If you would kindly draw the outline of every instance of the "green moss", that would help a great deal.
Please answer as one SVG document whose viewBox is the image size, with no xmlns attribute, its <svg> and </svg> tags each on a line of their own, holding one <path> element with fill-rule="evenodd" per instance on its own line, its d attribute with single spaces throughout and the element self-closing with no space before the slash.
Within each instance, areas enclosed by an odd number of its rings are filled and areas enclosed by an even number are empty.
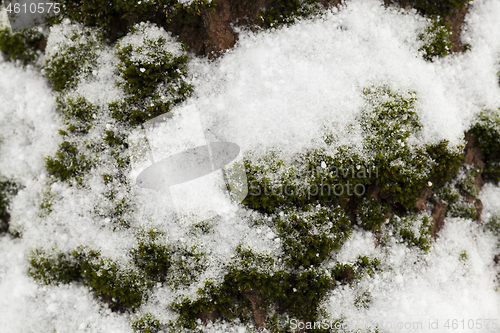
<svg viewBox="0 0 500 333">
<path fill-rule="evenodd" d="M 170 258 L 170 265 L 166 282 L 175 288 L 178 288 L 182 286 L 187 286 L 194 282 L 207 267 L 206 254 L 199 246 L 193 246 L 189 248 L 182 247 L 173 249 Z"/>
<path fill-rule="evenodd" d="M 449 206 L 453 204 L 459 199 L 460 195 L 455 187 L 449 186 L 443 186 L 445 187 L 440 187 L 436 192 L 436 196 L 446 203 L 448 207 Z"/>
<path fill-rule="evenodd" d="M 143 270 L 150 280 L 154 281 L 163 282 L 172 263 L 171 252 L 170 248 L 166 246 L 157 244 L 152 241 L 149 242 L 145 241 L 141 241 L 138 247 L 131 252 L 136 266 Z"/>
<path fill-rule="evenodd" d="M 155 319 L 150 313 L 147 313 L 141 317 L 133 322 L 132 323 L 132 328 L 133 328 L 135 332 L 142 333 L 158 333 L 160 330 L 160 324 L 159 320 Z"/>
<path fill-rule="evenodd" d="M 390 223 L 393 228 L 393 237 L 409 246 L 415 246 L 426 252 L 430 249 L 432 243 L 430 233 L 432 225 L 431 219 L 426 215 L 419 215 L 411 213 L 401 217 L 396 215 L 391 216 Z"/>
<path fill-rule="evenodd" d="M 485 167 L 483 171 L 483 175 L 486 180 L 492 180 L 496 182 L 500 181 L 500 109 L 496 110 L 491 110 L 483 111 L 478 117 L 477 123 L 472 127 L 471 132 L 476 139 L 479 147 L 480 147 L 484 154 Z"/>
<path fill-rule="evenodd" d="M 98 298 L 109 305 L 112 310 L 119 311 L 123 311 L 128 308 L 137 308 L 147 297 L 146 290 L 152 286 L 142 273 L 133 268 L 121 268 L 114 262 L 108 259 L 100 258 L 89 258 L 82 262 L 81 273 L 84 280 L 84 284 L 90 287 Z"/>
<path fill-rule="evenodd" d="M 110 104 L 112 115 L 116 119 L 136 125 L 165 113 L 169 111 L 173 106 L 185 100 L 192 90 L 192 86 L 187 81 L 187 71 L 186 67 L 188 60 L 187 54 L 175 56 L 168 50 L 168 41 L 161 36 L 156 39 L 149 39 L 147 32 L 150 26 L 142 25 L 134 27 L 130 34 L 138 34 L 144 39 L 140 46 L 132 45 L 122 41 L 117 44 L 117 56 L 119 60 L 118 68 L 122 81 L 117 84 L 124 89 L 128 96 L 124 102 L 115 102 Z"/>
<path fill-rule="evenodd" d="M 123 311 L 129 308 L 136 308 L 144 301 L 147 296 L 146 290 L 152 286 L 151 282 L 147 280 L 141 272 L 132 267 L 128 268 L 119 267 L 117 263 L 109 259 L 102 258 L 98 252 L 80 248 L 70 253 L 46 253 L 39 250 L 33 251 L 30 256 L 30 263 L 29 274 L 40 283 L 49 284 L 69 283 L 75 281 L 81 281 L 93 291 L 96 297 L 100 299 L 110 307 L 113 311 Z"/>
<path fill-rule="evenodd" d="M 333 209 L 318 206 L 316 207 L 305 206 L 302 210 L 290 209 L 282 211 L 275 217 L 273 221 L 279 234 L 285 254 L 285 260 L 289 265 L 297 267 L 304 267 L 317 266 L 327 258 L 333 250 L 338 249 L 351 234 L 350 222 L 344 211 L 339 207 Z"/>
<path fill-rule="evenodd" d="M 148 21 L 161 24 L 165 24 L 174 20 L 186 23 L 192 22 L 198 20 L 201 14 L 201 9 L 215 8 L 215 1 L 209 2 L 206 0 L 196 0 L 188 5 L 184 5 L 175 0 L 164 0 L 146 1 L 138 2 L 134 0 L 114 1 L 109 1 L 105 2 L 98 0 L 92 0 L 83 2 L 76 0 L 61 0 L 61 13 L 48 19 L 48 22 L 52 24 L 59 23 L 65 18 L 69 18 L 73 21 L 83 23 L 88 26 L 97 27 L 102 28 L 112 41 L 125 35 L 131 25 L 135 23 Z"/>
<path fill-rule="evenodd" d="M 44 70 L 46 76 L 49 80 L 56 91 L 61 92 L 75 87 L 81 75 L 90 75 L 97 59 L 96 51 L 103 45 L 104 41 L 101 30 L 91 29 L 87 28 L 83 29 L 76 25 L 69 27 L 64 27 L 64 39 L 59 42 L 55 51 L 47 52 Z"/>
<path fill-rule="evenodd" d="M 19 61 L 23 64 L 26 65 L 30 63 L 34 63 L 41 53 L 40 48 L 41 43 L 44 38 L 43 34 L 36 28 L 31 29 L 27 29 L 17 33 L 12 33 L 7 29 L 0 30 L 0 50 L 4 56 L 5 60 L 10 61 Z"/>
<path fill-rule="evenodd" d="M 454 176 L 462 162 L 461 148 L 450 148 L 447 141 L 429 146 L 409 144 L 418 135 L 422 127 L 416 111 L 417 105 L 416 94 L 411 92 L 392 91 L 387 87 L 372 87 L 364 90 L 366 105 L 359 118 L 364 137 L 363 146 L 367 157 L 360 157 L 351 146 L 340 146 L 334 156 L 323 148 L 295 155 L 296 164 L 285 165 L 278 155 L 272 152 L 257 161 L 246 160 L 245 164 L 249 186 L 249 192 L 243 203 L 253 209 L 266 213 L 271 213 L 282 206 L 295 206 L 300 207 L 314 202 L 345 205 L 346 201 L 369 195 L 366 191 L 370 185 L 377 188 L 386 201 L 400 204 L 403 209 L 412 209 L 425 186 L 441 186 Z"/>
<path fill-rule="evenodd" d="M 412 92 L 393 92 L 387 87 L 377 87 L 364 89 L 367 106 L 363 111 L 361 119 L 361 125 L 365 133 L 365 148 L 373 158 L 373 162 L 380 170 L 380 177 L 376 178 L 375 183 L 382 192 L 386 192 L 396 203 L 400 203 L 405 209 L 411 209 L 420 195 L 423 187 L 427 185 L 429 176 L 428 171 L 433 163 L 424 147 L 411 147 L 407 139 L 418 133 L 422 128 L 416 112 L 416 94 Z"/>
<path fill-rule="evenodd" d="M 479 194 L 479 188 L 475 183 L 476 177 L 480 174 L 480 170 L 473 168 L 467 170 L 467 172 L 466 176 L 458 181 L 458 184 L 463 191 L 475 197 Z"/>
<path fill-rule="evenodd" d="M 334 281 L 328 273 L 319 269 L 308 268 L 294 273 L 290 273 L 280 269 L 272 269 L 277 264 L 274 259 L 264 254 L 254 252 L 249 249 L 237 248 L 238 255 L 229 267 L 223 283 L 217 286 L 211 282 L 206 283 L 205 287 L 199 291 L 200 297 L 194 301 L 185 300 L 174 304 L 174 308 L 180 315 L 178 326 L 189 328 L 196 328 L 196 319 L 201 312 L 216 311 L 224 318 L 228 320 L 234 320 L 238 318 L 245 323 L 253 320 L 246 315 L 250 309 L 250 303 L 245 295 L 256 294 L 263 300 L 261 305 L 268 309 L 271 304 L 278 314 L 287 314 L 297 318 L 314 319 L 318 314 L 318 305 L 321 300 L 334 285 Z"/>
<path fill-rule="evenodd" d="M 19 185 L 14 182 L 14 181 L 6 179 L 0 176 L 0 234 L 8 231 L 9 227 L 8 223 L 9 217 L 9 205 L 11 200 L 14 195 L 16 195 L 19 189 Z"/>
<path fill-rule="evenodd" d="M 55 158 L 51 157 L 46 157 L 46 167 L 49 174 L 59 180 L 65 181 L 74 179 L 80 183 L 82 182 L 82 176 L 92 168 L 92 162 L 84 155 L 80 153 L 76 145 L 65 140 L 60 146 Z"/>
<path fill-rule="evenodd" d="M 463 147 L 461 146 L 451 150 L 448 146 L 449 142 L 446 140 L 434 145 L 429 145 L 426 147 L 426 151 L 430 158 L 434 161 L 429 177 L 433 184 L 433 187 L 440 188 L 452 179 L 457 174 L 460 167 L 464 161 Z"/>
<path fill-rule="evenodd" d="M 431 24 L 424 32 L 419 35 L 419 39 L 425 44 L 419 49 L 423 54 L 424 59 L 429 61 L 433 61 L 437 57 L 443 57 L 447 56 L 449 51 L 453 45 L 451 41 L 451 36 L 450 27 L 446 24 L 444 24 L 444 20 L 440 19 L 434 18 Z"/>
<path fill-rule="evenodd" d="M 339 282 L 345 284 L 349 283 L 350 284 L 357 280 L 361 278 L 366 274 L 373 276 L 375 272 L 379 271 L 381 266 L 380 262 L 377 258 L 371 259 L 366 256 L 359 256 L 356 261 L 352 264 L 348 264 L 338 263 L 332 270 L 331 274 L 334 279 Z"/>
<path fill-rule="evenodd" d="M 422 13 L 426 15 L 436 16 L 437 15 L 444 17 L 448 15 L 454 9 L 463 8 L 472 0 L 417 0 L 413 3 L 415 3 L 415 8 L 419 10 Z"/>
<path fill-rule="evenodd" d="M 447 211 L 447 216 L 451 217 L 467 219 L 471 219 L 473 220 L 477 219 L 477 211 L 473 204 L 471 204 L 464 202 L 457 202 L 451 205 L 450 205 Z"/>
<path fill-rule="evenodd" d="M 30 255 L 30 267 L 28 271 L 31 276 L 38 281 L 44 284 L 51 284 L 68 283 L 81 280 L 81 272 L 83 257 L 83 255 L 77 251 L 70 253 L 45 253 L 39 250 L 35 250 Z"/>
<path fill-rule="evenodd" d="M 259 14 L 263 27 L 277 27 L 283 24 L 292 24 L 299 18 L 307 17 L 318 11 L 322 7 L 319 0 L 272 0 Z"/>
<path fill-rule="evenodd" d="M 386 221 L 389 210 L 387 205 L 377 200 L 369 198 L 364 198 L 360 205 L 358 206 L 357 211 L 358 220 L 362 227 L 369 230 L 380 230 L 382 224 Z"/>
</svg>

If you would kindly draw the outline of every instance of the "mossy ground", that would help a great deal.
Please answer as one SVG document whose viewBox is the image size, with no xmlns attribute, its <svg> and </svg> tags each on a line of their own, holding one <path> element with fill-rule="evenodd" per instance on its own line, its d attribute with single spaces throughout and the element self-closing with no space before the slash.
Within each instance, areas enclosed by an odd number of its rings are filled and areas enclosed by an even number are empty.
<svg viewBox="0 0 500 333">
<path fill-rule="evenodd" d="M 256 295 L 267 312 L 266 325 L 274 331 L 290 331 L 283 318 L 294 318 L 313 321 L 319 317 L 318 303 L 338 284 L 347 284 L 381 269 L 377 259 L 360 256 L 354 264 L 338 264 L 330 269 L 323 265 L 347 241 L 355 224 L 367 230 L 392 236 L 406 245 L 428 251 L 431 245 L 430 230 L 432 222 L 428 214 L 415 212 L 415 204 L 426 187 L 449 203 L 451 216 L 464 213 L 457 193 L 448 185 L 464 161 L 461 147 L 453 148 L 445 141 L 432 145 L 414 145 L 410 139 L 418 134 L 422 127 L 418 114 L 418 97 L 415 92 L 398 90 L 385 86 L 374 86 L 363 90 L 366 105 L 358 120 L 364 135 L 363 147 L 365 154 L 353 153 L 353 147 L 343 146 L 334 154 L 326 148 L 297 154 L 295 167 L 286 166 L 277 154 L 270 154 L 259 161 L 247 159 L 245 163 L 251 192 L 243 203 L 247 209 L 258 211 L 262 219 L 255 219 L 255 227 L 265 225 L 275 231 L 284 254 L 280 259 L 239 246 L 232 261 L 228 263 L 222 283 L 207 282 L 196 300 L 185 299 L 170 305 L 181 316 L 177 323 L 162 323 L 147 313 L 132 322 L 132 328 L 139 332 L 157 332 L 161 329 L 196 329 L 201 313 L 216 312 L 219 318 L 251 324 L 254 320 L 252 310 Z M 176 18 L 186 22 L 199 19 L 201 8 L 212 8 L 217 4 L 199 0 L 186 7 L 175 1 L 125 1 L 113 2 L 64 0 L 62 17 L 51 19 L 52 25 L 68 18 L 85 26 L 84 33 L 67 35 L 67 44 L 57 52 L 47 55 L 44 72 L 58 95 L 58 108 L 65 117 L 65 128 L 59 131 L 64 140 L 53 157 L 47 157 L 46 166 L 54 181 L 68 182 L 75 186 L 84 186 L 86 176 L 99 165 L 97 156 L 112 156 L 112 170 L 101 175 L 105 189 L 103 203 L 94 208 L 96 218 L 113 220 L 113 225 L 128 228 L 127 212 L 135 208 L 121 194 L 131 187 L 124 176 L 129 168 L 127 130 L 166 112 L 189 97 L 192 88 L 187 79 L 187 55 L 175 56 L 161 47 L 168 41 L 163 38 L 145 40 L 141 49 L 120 42 L 123 36 L 140 32 L 141 27 L 134 24 L 147 20 L 166 23 Z M 126 266 L 101 256 L 99 252 L 80 248 L 69 253 L 34 251 L 31 256 L 30 274 L 40 283 L 51 284 L 78 282 L 88 286 L 101 301 L 115 311 L 134 311 L 146 301 L 153 285 L 159 283 L 175 288 L 187 287 L 204 268 L 206 253 L 195 247 L 174 246 L 161 241 L 162 234 L 150 231 L 138 237 L 138 245 L 130 251 Z M 105 107 L 92 104 L 83 97 L 72 94 L 79 83 L 91 74 L 99 56 L 97 48 L 113 47 L 119 61 L 116 69 L 121 79 L 118 85 L 127 97 Z M 485 176 L 500 181 L 500 143 L 498 111 L 483 114 L 473 129 L 486 158 Z M 319 1 L 273 1 L 261 14 L 264 27 L 276 27 L 313 14 L 320 8 Z M 34 62 L 40 36 L 1 32 L 0 47 L 9 60 L 19 59 L 23 63 Z M 430 28 L 421 35 L 424 57 L 429 60 L 446 55 L 449 47 L 449 30 L 437 18 Z M 451 9 L 463 6 L 468 1 L 454 0 L 438 2 L 421 0 L 413 4 L 427 15 L 447 15 Z M 9 183 L 2 181 L 0 188 L 0 214 L 7 214 Z M 114 129 L 97 129 L 97 119 L 104 114 L 117 123 Z M 370 293 L 360 293 L 354 303 L 360 309 L 370 307 Z M 85 137 L 93 130 L 101 130 L 101 142 L 88 142 Z M 473 175 L 461 183 L 462 190 L 477 196 L 469 180 Z M 133 58 L 135 52 L 154 60 L 147 62 Z M 206 233 L 210 226 L 198 225 L 196 229 Z M 326 146 L 336 143 L 327 139 Z"/>
</svg>

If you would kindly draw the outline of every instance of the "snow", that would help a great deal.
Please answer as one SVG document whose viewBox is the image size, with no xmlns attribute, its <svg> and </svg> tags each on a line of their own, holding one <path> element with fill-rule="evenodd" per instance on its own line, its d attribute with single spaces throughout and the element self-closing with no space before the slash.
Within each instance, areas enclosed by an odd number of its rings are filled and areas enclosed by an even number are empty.
<svg viewBox="0 0 500 333">
<path fill-rule="evenodd" d="M 275 149 L 285 160 L 304 149 L 321 147 L 325 133 L 334 133 L 337 138 L 330 150 L 344 145 L 359 146 L 362 138 L 357 119 L 364 105 L 363 88 L 384 83 L 395 89 L 415 91 L 418 99 L 417 112 L 423 126 L 418 143 L 436 143 L 446 138 L 453 148 L 463 143 L 461 138 L 477 113 L 500 105 L 500 89 L 498 83 L 500 44 L 500 1 L 474 0 L 462 39 L 473 47 L 471 51 L 430 62 L 422 60 L 417 36 L 430 23 L 412 11 L 403 11 L 395 7 L 385 8 L 376 0 L 351 0 L 338 11 L 332 9 L 313 19 L 301 21 L 290 27 L 256 33 L 240 31 L 238 44 L 216 61 L 193 57 L 189 65 L 194 92 L 191 98 L 172 112 L 182 117 L 188 109 L 200 115 L 200 124 L 195 137 L 181 134 L 182 143 L 173 142 L 174 149 L 190 148 L 196 140 L 233 142 L 240 146 L 244 156 L 258 160 L 267 152 Z M 138 242 L 133 231 L 113 230 L 106 219 L 96 216 L 93 207 L 106 208 L 101 195 L 104 189 L 99 179 L 109 164 L 96 169 L 87 179 L 89 187 L 80 188 L 59 182 L 48 185 L 44 158 L 53 155 L 62 140 L 56 130 L 63 128 L 62 117 L 56 109 L 55 95 L 39 72 L 32 68 L 22 68 L 0 59 L 0 171 L 3 176 L 17 180 L 23 187 L 11 203 L 11 230 L 22 232 L 22 239 L 0 236 L 0 332 L 131 332 L 129 316 L 112 313 L 101 306 L 88 289 L 80 285 L 39 286 L 27 274 L 29 252 L 36 248 L 70 251 L 81 245 L 101 251 L 104 257 L 123 262 L 129 260 L 128 253 Z M 351 238 L 329 262 L 353 263 L 360 255 L 379 258 L 385 270 L 356 284 L 335 288 L 321 304 L 331 319 L 362 320 L 371 323 L 423 322 L 423 331 L 429 331 L 429 321 L 438 321 L 442 331 L 445 320 L 500 319 L 500 296 L 494 291 L 497 269 L 492 265 L 498 240 L 475 222 L 449 218 L 428 255 L 394 242 L 385 248 L 375 247 L 375 236 L 370 232 L 355 230 Z M 208 222 L 212 228 L 208 234 L 193 233 L 194 222 L 176 212 L 173 196 L 134 186 L 129 193 L 121 192 L 137 208 L 130 214 L 131 230 L 157 229 L 166 233 L 165 243 L 181 248 L 196 247 L 207 254 L 202 263 L 205 270 L 186 288 L 155 287 L 148 301 L 138 310 L 138 314 L 150 312 L 163 322 L 176 321 L 177 315 L 168 308 L 171 302 L 184 297 L 195 300 L 197 289 L 209 280 L 220 282 L 238 244 L 278 259 L 282 251 L 274 229 L 254 226 L 253 221 L 261 216 L 235 204 Z M 91 75 L 86 75 L 68 96 L 83 96 L 100 107 L 125 96 L 117 86 L 116 60 L 113 47 L 103 47 L 96 51 L 97 59 Z M 153 39 L 161 36 L 167 40 L 166 50 L 180 56 L 182 50 L 173 36 L 151 24 L 141 24 L 136 32 L 120 40 L 120 45 L 143 46 L 143 35 Z M 73 33 L 82 34 L 83 27 L 66 22 L 51 29 L 46 56 L 56 53 Z M 485 184 L 481 193 L 485 218 L 500 213 L 500 187 Z M 89 137 L 98 138 L 102 131 L 119 125 L 107 116 L 97 119 Z M 49 189 L 54 198 L 52 212 L 48 218 L 39 209 L 42 194 Z M 240 323 L 218 324 L 203 329 L 207 332 L 246 331 Z M 354 307 L 354 299 L 368 291 L 372 300 L 368 309 Z M 141 171 L 135 170 L 129 175 L 132 180 Z M 387 332 L 402 331 L 385 326 Z M 469 332 L 485 332 L 489 330 L 473 329 Z M 140 53 L 137 60 L 148 61 Z M 460 259 L 465 250 L 466 259 Z"/>
</svg>

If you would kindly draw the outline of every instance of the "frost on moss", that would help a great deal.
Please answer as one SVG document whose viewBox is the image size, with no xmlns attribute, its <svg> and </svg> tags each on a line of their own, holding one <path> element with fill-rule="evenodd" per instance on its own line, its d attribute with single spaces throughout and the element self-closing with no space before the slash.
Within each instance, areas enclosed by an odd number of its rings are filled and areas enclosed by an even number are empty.
<svg viewBox="0 0 500 333">
<path fill-rule="evenodd" d="M 390 220 L 390 224 L 392 227 L 392 235 L 397 241 L 402 242 L 410 246 L 415 246 L 426 252 L 430 249 L 432 241 L 430 232 L 432 225 L 431 218 L 425 214 L 421 215 L 412 213 L 401 216 L 393 215 Z"/>
<path fill-rule="evenodd" d="M 122 267 L 110 259 L 102 258 L 98 252 L 80 248 L 70 253 L 45 252 L 40 250 L 35 250 L 30 256 L 30 263 L 29 274 L 40 283 L 47 284 L 54 284 L 76 282 L 80 282 L 92 289 L 96 297 L 108 305 L 113 311 L 124 311 L 130 308 L 136 308 L 147 298 L 147 289 L 151 287 L 151 282 L 147 280 L 142 272 L 133 266 L 127 267 Z"/>
<path fill-rule="evenodd" d="M 17 192 L 20 187 L 13 181 L 0 176 L 0 234 L 8 231 L 9 227 L 8 223 L 9 217 L 9 205 L 12 198 Z"/>
<path fill-rule="evenodd" d="M 135 332 L 142 333 L 158 333 L 160 330 L 160 321 L 154 318 L 150 313 L 147 313 L 138 319 L 132 322 L 132 328 L 133 328 Z"/>
<path fill-rule="evenodd" d="M 450 14 L 453 9 L 464 8 L 472 0 L 417 0 L 412 2 L 417 10 L 426 15 L 433 16 L 440 16 L 444 17 Z"/>
<path fill-rule="evenodd" d="M 52 27 L 47 43 L 44 72 L 56 91 L 60 92 L 75 87 L 82 76 L 91 74 L 94 65 L 97 58 L 97 53 L 100 47 L 104 46 L 104 38 L 101 30 L 96 29 L 86 28 L 78 24 L 71 24 L 67 22 L 62 24 Z"/>
<path fill-rule="evenodd" d="M 81 183 L 83 179 L 83 175 L 89 170 L 90 170 L 93 164 L 92 161 L 79 151 L 76 145 L 65 140 L 60 146 L 55 157 L 46 157 L 46 167 L 49 174 L 57 179 L 62 181 L 75 180 L 79 183 Z"/>
<path fill-rule="evenodd" d="M 129 34 L 118 42 L 116 55 L 119 60 L 118 69 L 121 79 L 118 84 L 122 87 L 128 96 L 125 101 L 111 104 L 113 117 L 120 121 L 125 121 L 132 125 L 136 125 L 170 111 L 173 106 L 185 100 L 192 91 L 192 87 L 187 81 L 187 71 L 186 67 L 188 60 L 187 54 L 176 40 L 168 33 L 162 29 L 150 24 L 139 24 L 134 27 Z"/>
<path fill-rule="evenodd" d="M 412 209 L 424 189 L 432 184 L 442 185 L 451 179 L 457 172 L 462 162 L 462 152 L 460 147 L 449 147 L 447 140 L 431 145 L 421 145 L 417 144 L 422 126 L 417 113 L 417 98 L 414 92 L 394 91 L 384 86 L 365 88 L 364 93 L 366 104 L 358 120 L 363 134 L 363 152 L 349 146 L 337 147 L 335 155 L 323 148 L 299 154 L 293 158 L 295 163 L 287 166 L 277 154 L 271 153 L 257 161 L 247 160 L 246 165 L 249 184 L 249 194 L 243 202 L 251 208 L 264 212 L 273 212 L 282 205 L 292 205 L 299 206 L 318 201 L 323 204 L 332 202 L 343 205 L 354 197 L 370 196 L 369 189 L 377 188 L 380 194 L 388 202 L 399 204 L 405 209 Z"/>
<path fill-rule="evenodd" d="M 338 249 L 350 235 L 351 231 L 350 226 L 350 222 L 348 218 L 340 207 L 334 208 L 328 208 L 319 206 L 311 206 L 307 205 L 299 210 L 295 209 L 287 209 L 282 211 L 274 217 L 273 221 L 279 233 L 279 238 L 282 243 L 285 254 L 285 260 L 289 265 L 297 267 L 304 267 L 317 266 L 327 258 L 333 250 Z"/>
<path fill-rule="evenodd" d="M 485 167 L 482 172 L 485 179 L 493 180 L 496 182 L 500 181 L 500 109 L 495 110 L 488 110 L 481 112 L 476 123 L 471 130 L 472 133 L 477 140 L 478 145 L 484 153 Z"/>
<path fill-rule="evenodd" d="M 435 18 L 431 20 L 431 25 L 425 29 L 425 31 L 419 35 L 419 39 L 423 42 L 423 46 L 419 49 L 423 54 L 424 59 L 429 61 L 433 61 L 437 57 L 442 57 L 447 56 L 449 51 L 453 45 L 451 41 L 451 34 L 449 26 L 444 23 L 443 19 L 437 19 Z"/>
<path fill-rule="evenodd" d="M 298 18 L 307 17 L 318 11 L 322 8 L 321 0 L 273 0 L 258 14 L 264 27 L 277 27 L 283 24 L 293 24 Z"/>
<path fill-rule="evenodd" d="M 166 24 L 174 20 L 187 23 L 199 19 L 200 15 L 200 10 L 204 9 L 215 8 L 215 1 L 205 0 L 195 0 L 188 4 L 184 1 L 170 0 L 138 1 L 134 0 L 114 1 L 108 1 L 92 0 L 83 2 L 76 0 L 61 0 L 61 13 L 57 16 L 51 17 L 48 21 L 52 24 L 61 22 L 64 18 L 68 18 L 76 22 L 81 22 L 88 26 L 102 28 L 112 41 L 124 36 L 127 32 L 131 24 L 138 22 L 148 21 L 162 24 Z"/>
<path fill-rule="evenodd" d="M 0 50 L 3 54 L 6 61 L 19 61 L 24 65 L 35 63 L 41 53 L 40 46 L 44 37 L 43 33 L 38 30 L 38 28 L 31 29 L 27 29 L 13 34 L 9 29 L 4 29 L 0 30 Z"/>
<path fill-rule="evenodd" d="M 388 217 L 389 209 L 387 204 L 371 198 L 364 198 L 360 204 L 357 209 L 357 213 L 358 221 L 363 228 L 370 230 L 379 230 Z"/>
</svg>

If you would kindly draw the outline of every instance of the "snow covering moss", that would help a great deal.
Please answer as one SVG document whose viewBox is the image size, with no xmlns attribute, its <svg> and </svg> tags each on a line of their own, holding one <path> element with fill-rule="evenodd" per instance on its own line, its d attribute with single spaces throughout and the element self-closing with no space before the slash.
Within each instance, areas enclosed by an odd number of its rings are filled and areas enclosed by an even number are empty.
<svg viewBox="0 0 500 333">
<path fill-rule="evenodd" d="M 126 121 L 132 125 L 136 125 L 170 111 L 173 106 L 180 103 L 186 99 L 192 90 L 192 86 L 187 82 L 187 71 L 186 67 L 188 60 L 187 54 L 173 38 L 170 34 L 152 25 L 141 24 L 134 27 L 127 36 L 118 42 L 116 56 L 119 60 L 117 67 L 121 78 L 119 84 L 128 96 L 123 102 L 113 104 L 113 117 L 120 121 Z"/>
<path fill-rule="evenodd" d="M 17 192 L 19 190 L 19 186 L 14 181 L 6 179 L 0 175 L 0 234 L 8 231 L 9 227 L 8 223 L 9 215 L 9 205 L 12 198 Z"/>
<path fill-rule="evenodd" d="M 500 181 L 500 109 L 496 110 L 491 110 L 483 111 L 479 116 L 478 122 L 473 126 L 472 131 L 473 135 L 477 138 L 479 147 L 481 148 L 485 155 L 485 169 L 482 171 L 486 178 L 492 179 L 497 182 Z"/>
<path fill-rule="evenodd" d="M 13 33 L 7 28 L 3 29 L 0 29 L 0 50 L 7 61 L 20 61 L 23 65 L 34 64 L 41 54 L 40 48 L 40 44 L 45 37 L 39 28 L 27 29 L 17 33 Z"/>
<path fill-rule="evenodd" d="M 269 5 L 262 9 L 259 15 L 263 25 L 266 27 L 273 27 L 275 28 L 283 24 L 292 24 L 298 19 L 307 17 L 315 13 L 317 13 L 322 6 L 320 0 L 274 0 L 269 3 Z"/>
<path fill-rule="evenodd" d="M 101 30 L 88 28 L 83 28 L 78 24 L 71 24 L 68 20 L 63 24 L 53 27 L 49 38 L 47 42 L 44 72 L 56 91 L 60 92 L 67 89 L 73 88 L 83 76 L 87 76 L 92 74 L 92 69 L 97 57 L 97 50 L 104 45 L 104 37 Z"/>
<path fill-rule="evenodd" d="M 32 277 L 45 284 L 62 283 L 67 283 L 81 281 L 87 286 L 92 289 L 96 297 L 109 306 L 113 311 L 124 311 L 130 308 L 137 308 L 147 296 L 145 291 L 153 284 L 145 278 L 143 272 L 139 271 L 134 267 L 125 267 L 109 259 L 103 258 L 96 251 L 80 248 L 70 253 L 45 253 L 39 250 L 32 253 L 30 261 L 31 265 L 29 272 Z"/>
<path fill-rule="evenodd" d="M 63 0 L 61 3 L 61 13 L 48 19 L 49 24 L 57 24 L 62 22 L 66 18 L 76 22 L 81 22 L 88 26 L 102 28 L 108 36 L 115 40 L 126 35 L 128 29 L 132 23 L 139 22 L 151 21 L 159 23 L 166 23 L 176 19 L 185 23 L 195 21 L 200 15 L 200 10 L 205 9 L 214 8 L 216 3 L 209 0 L 174 0 L 140 1 L 132 0 L 103 2 L 99 0 L 95 0 L 83 2 L 75 0 Z"/>
<path fill-rule="evenodd" d="M 464 8 L 472 0 L 445 0 L 441 1 L 427 0 L 416 0 L 415 4 L 415 8 L 416 8 L 422 12 L 427 15 L 437 16 L 438 15 L 444 17 L 450 14 L 451 10 L 460 8 Z"/>
<path fill-rule="evenodd" d="M 380 230 L 381 226 L 386 220 L 388 216 L 389 210 L 388 205 L 372 198 L 364 198 L 360 204 L 357 209 L 357 215 L 359 224 L 364 228 L 371 230 Z"/>
<path fill-rule="evenodd" d="M 442 57 L 446 56 L 453 45 L 451 41 L 451 35 L 449 26 L 444 23 L 443 19 L 433 19 L 430 26 L 421 34 L 419 35 L 419 39 L 423 41 L 424 45 L 420 49 L 423 53 L 424 59 L 431 61 L 437 57 Z"/>
</svg>

